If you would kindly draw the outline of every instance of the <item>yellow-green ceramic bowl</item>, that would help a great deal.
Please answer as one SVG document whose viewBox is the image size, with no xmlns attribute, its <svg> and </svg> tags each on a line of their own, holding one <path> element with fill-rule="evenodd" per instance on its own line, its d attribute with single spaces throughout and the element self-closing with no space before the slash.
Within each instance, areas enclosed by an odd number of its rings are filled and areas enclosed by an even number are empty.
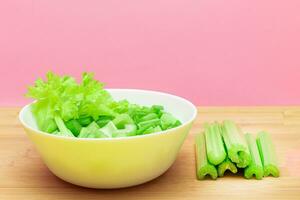
<svg viewBox="0 0 300 200">
<path fill-rule="evenodd" d="M 38 130 L 30 108 L 30 104 L 25 106 L 19 114 L 19 118 L 29 137 L 35 145 L 37 150 L 48 167 L 56 176 L 68 182 L 78 185 L 91 188 L 119 188 L 132 186 L 144 183 L 153 179 L 164 173 L 172 164 L 175 160 L 197 114 L 196 107 L 188 101 L 182 98 L 172 95 L 164 93 L 152 91 L 129 89 L 108 89 L 115 100 L 126 99 L 131 102 L 143 105 L 151 105 L 156 104 L 163 105 L 167 111 L 171 113 L 181 121 L 182 125 L 178 127 L 164 131 L 146 135 L 136 136 L 121 138 L 103 138 L 99 139 L 87 138 L 74 138 L 58 136 L 46 133 Z"/>
</svg>

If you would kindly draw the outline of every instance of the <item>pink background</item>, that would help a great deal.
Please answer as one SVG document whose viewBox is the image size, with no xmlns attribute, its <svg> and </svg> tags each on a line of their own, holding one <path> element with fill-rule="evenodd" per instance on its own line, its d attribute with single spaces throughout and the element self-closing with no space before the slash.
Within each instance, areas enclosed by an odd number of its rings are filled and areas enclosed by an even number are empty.
<svg viewBox="0 0 300 200">
<path fill-rule="evenodd" d="M 167 0 L 133 0 L 123 1 L 111 0 L 107 1 L 95 0 L 10 0 L 0 2 L 0 105 L 21 105 L 29 101 L 22 96 L 26 91 L 26 86 L 50 70 L 60 73 L 66 73 L 79 77 L 82 71 L 94 71 L 97 78 L 107 83 L 107 87 L 128 88 L 141 88 L 165 91 L 188 98 L 198 105 L 267 105 L 300 104 L 300 0 L 294 0 Z"/>
</svg>

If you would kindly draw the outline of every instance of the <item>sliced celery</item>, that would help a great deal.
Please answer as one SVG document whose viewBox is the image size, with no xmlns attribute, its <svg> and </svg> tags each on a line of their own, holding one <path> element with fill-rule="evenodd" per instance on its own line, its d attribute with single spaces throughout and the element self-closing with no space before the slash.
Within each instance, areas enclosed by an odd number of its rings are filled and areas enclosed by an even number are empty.
<svg viewBox="0 0 300 200">
<path fill-rule="evenodd" d="M 160 119 L 150 119 L 152 120 L 145 121 L 138 123 L 138 131 L 137 133 L 138 135 L 146 133 L 145 132 L 145 131 L 160 125 L 160 121 L 161 123 Z"/>
<path fill-rule="evenodd" d="M 74 135 L 77 137 L 78 136 L 80 132 L 82 127 L 78 121 L 74 119 L 70 120 L 65 123 L 66 126 L 73 134 Z"/>
<path fill-rule="evenodd" d="M 59 130 L 59 135 L 71 137 L 74 137 L 73 133 L 67 128 L 63 121 L 60 117 L 56 116 L 54 119 L 56 123 Z"/>
<path fill-rule="evenodd" d="M 112 137 L 114 132 L 118 130 L 114 123 L 111 121 L 109 122 L 105 125 L 105 126 L 100 129 L 100 131 L 102 131 L 106 137 Z"/>
<path fill-rule="evenodd" d="M 113 120 L 114 125 L 118 128 L 124 128 L 126 124 L 134 124 L 134 122 L 132 118 L 127 114 L 120 114 L 116 116 Z"/>
<path fill-rule="evenodd" d="M 223 122 L 222 134 L 225 144 L 227 150 L 228 156 L 232 162 L 236 163 L 237 167 L 244 168 L 248 166 L 250 164 L 251 158 L 248 148 L 248 147 L 243 134 L 242 134 L 240 129 L 236 126 L 234 122 L 227 120 Z"/>
<path fill-rule="evenodd" d="M 226 156 L 226 154 L 222 138 L 219 127 L 217 123 L 215 123 L 210 125 L 206 124 L 205 125 L 205 136 L 207 155 L 208 159 L 211 164 L 216 165 L 220 164 L 221 163 L 225 160 Z"/>
<path fill-rule="evenodd" d="M 102 138 L 107 137 L 104 132 L 99 129 L 99 127 L 96 122 L 92 122 L 89 126 L 85 127 L 82 128 L 79 135 L 77 136 L 80 138 Z"/>
<path fill-rule="evenodd" d="M 195 143 L 196 157 L 196 170 L 197 178 L 200 180 L 204 179 L 206 175 L 212 176 L 210 177 L 213 179 L 217 179 L 218 174 L 216 169 L 215 166 L 209 163 L 207 158 L 206 149 L 205 138 L 204 133 L 202 133 L 196 135 Z"/>
<path fill-rule="evenodd" d="M 123 137 L 132 136 L 136 135 L 136 129 L 137 129 L 135 124 L 127 124 L 124 129 L 118 129 L 113 131 L 112 133 L 112 137 Z"/>
<path fill-rule="evenodd" d="M 104 127 L 107 123 L 114 119 L 114 117 L 112 116 L 108 116 L 102 115 L 104 116 L 99 116 L 96 122 L 99 126 L 100 128 Z"/>
<path fill-rule="evenodd" d="M 218 166 L 218 174 L 220 177 L 224 176 L 225 171 L 229 170 L 233 173 L 235 173 L 233 174 L 237 173 L 237 168 L 234 163 L 232 163 L 228 157 L 219 165 Z"/>
<path fill-rule="evenodd" d="M 279 167 L 278 166 L 277 159 L 273 143 L 269 134 L 265 132 L 259 132 L 257 136 L 257 144 L 262 162 L 264 170 L 264 176 L 268 176 L 271 175 L 275 177 L 279 177 L 280 173 Z"/>
<path fill-rule="evenodd" d="M 82 117 L 76 120 L 80 123 L 80 125 L 85 127 L 89 125 L 89 124 L 93 122 L 93 118 L 91 117 Z"/>
<path fill-rule="evenodd" d="M 254 138 L 251 134 L 247 133 L 246 132 L 245 136 L 249 149 L 251 157 L 251 161 L 249 166 L 244 170 L 244 174 L 245 178 L 250 179 L 254 174 L 255 178 L 259 180 L 263 178 L 263 173 L 264 173 L 262 164 L 258 148 L 256 142 Z"/>
<path fill-rule="evenodd" d="M 139 119 L 139 123 L 140 122 L 146 121 L 154 119 L 158 119 L 158 115 L 155 113 L 150 113 L 146 115 Z"/>
<path fill-rule="evenodd" d="M 144 134 L 148 134 L 162 131 L 162 130 L 160 126 L 155 126 L 157 127 L 151 127 L 147 129 L 142 133 Z"/>
<path fill-rule="evenodd" d="M 169 113 L 163 113 L 160 119 L 161 119 L 161 128 L 164 130 L 171 128 L 177 127 L 177 126 L 181 125 L 181 122 L 178 120 L 173 116 Z"/>
</svg>

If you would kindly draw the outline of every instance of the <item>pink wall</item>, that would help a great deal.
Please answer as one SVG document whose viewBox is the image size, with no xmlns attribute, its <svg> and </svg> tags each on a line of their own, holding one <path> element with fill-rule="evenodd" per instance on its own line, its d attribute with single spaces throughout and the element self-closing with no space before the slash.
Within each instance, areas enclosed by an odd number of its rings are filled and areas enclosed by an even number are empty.
<svg viewBox="0 0 300 200">
<path fill-rule="evenodd" d="M 200 105 L 255 105 L 300 104 L 300 0 L 294 0 L 189 0 L 153 0 L 149 1 L 135 0 L 124 1 L 120 0 L 101 1 L 97 0 L 12 0 L 0 2 L 0 105 L 20 105 L 28 101 L 23 98 L 27 85 L 50 69 L 56 72 L 71 74 L 77 76 L 83 71 L 94 71 L 99 79 L 107 83 L 107 87 L 128 88 L 142 88 L 165 91 L 185 97 Z"/>
</svg>

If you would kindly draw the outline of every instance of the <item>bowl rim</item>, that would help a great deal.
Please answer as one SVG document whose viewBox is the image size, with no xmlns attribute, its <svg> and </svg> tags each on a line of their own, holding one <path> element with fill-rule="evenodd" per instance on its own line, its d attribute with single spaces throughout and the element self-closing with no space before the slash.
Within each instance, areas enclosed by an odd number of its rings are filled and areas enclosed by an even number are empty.
<svg viewBox="0 0 300 200">
<path fill-rule="evenodd" d="M 105 88 L 105 90 L 110 91 L 119 91 L 117 90 L 126 91 L 130 91 L 152 93 L 162 95 L 171 96 L 171 97 L 179 100 L 184 102 L 190 106 L 193 110 L 193 113 L 189 120 L 177 127 L 157 132 L 149 134 L 142 135 L 138 135 L 127 137 L 105 138 L 83 138 L 73 137 L 63 136 L 59 136 L 52 134 L 33 128 L 24 122 L 23 117 L 26 108 L 27 108 L 32 105 L 35 101 L 29 103 L 22 107 L 20 111 L 18 116 L 19 120 L 23 126 L 35 133 L 45 135 L 43 136 L 49 137 L 53 137 L 59 139 L 65 139 L 79 141 L 113 141 L 122 140 L 135 139 L 147 137 L 151 137 L 163 134 L 169 134 L 176 130 L 177 130 L 188 124 L 193 123 L 197 116 L 197 111 L 198 113 L 196 106 L 188 100 L 182 97 L 165 92 L 152 90 L 124 88 Z"/>
</svg>

